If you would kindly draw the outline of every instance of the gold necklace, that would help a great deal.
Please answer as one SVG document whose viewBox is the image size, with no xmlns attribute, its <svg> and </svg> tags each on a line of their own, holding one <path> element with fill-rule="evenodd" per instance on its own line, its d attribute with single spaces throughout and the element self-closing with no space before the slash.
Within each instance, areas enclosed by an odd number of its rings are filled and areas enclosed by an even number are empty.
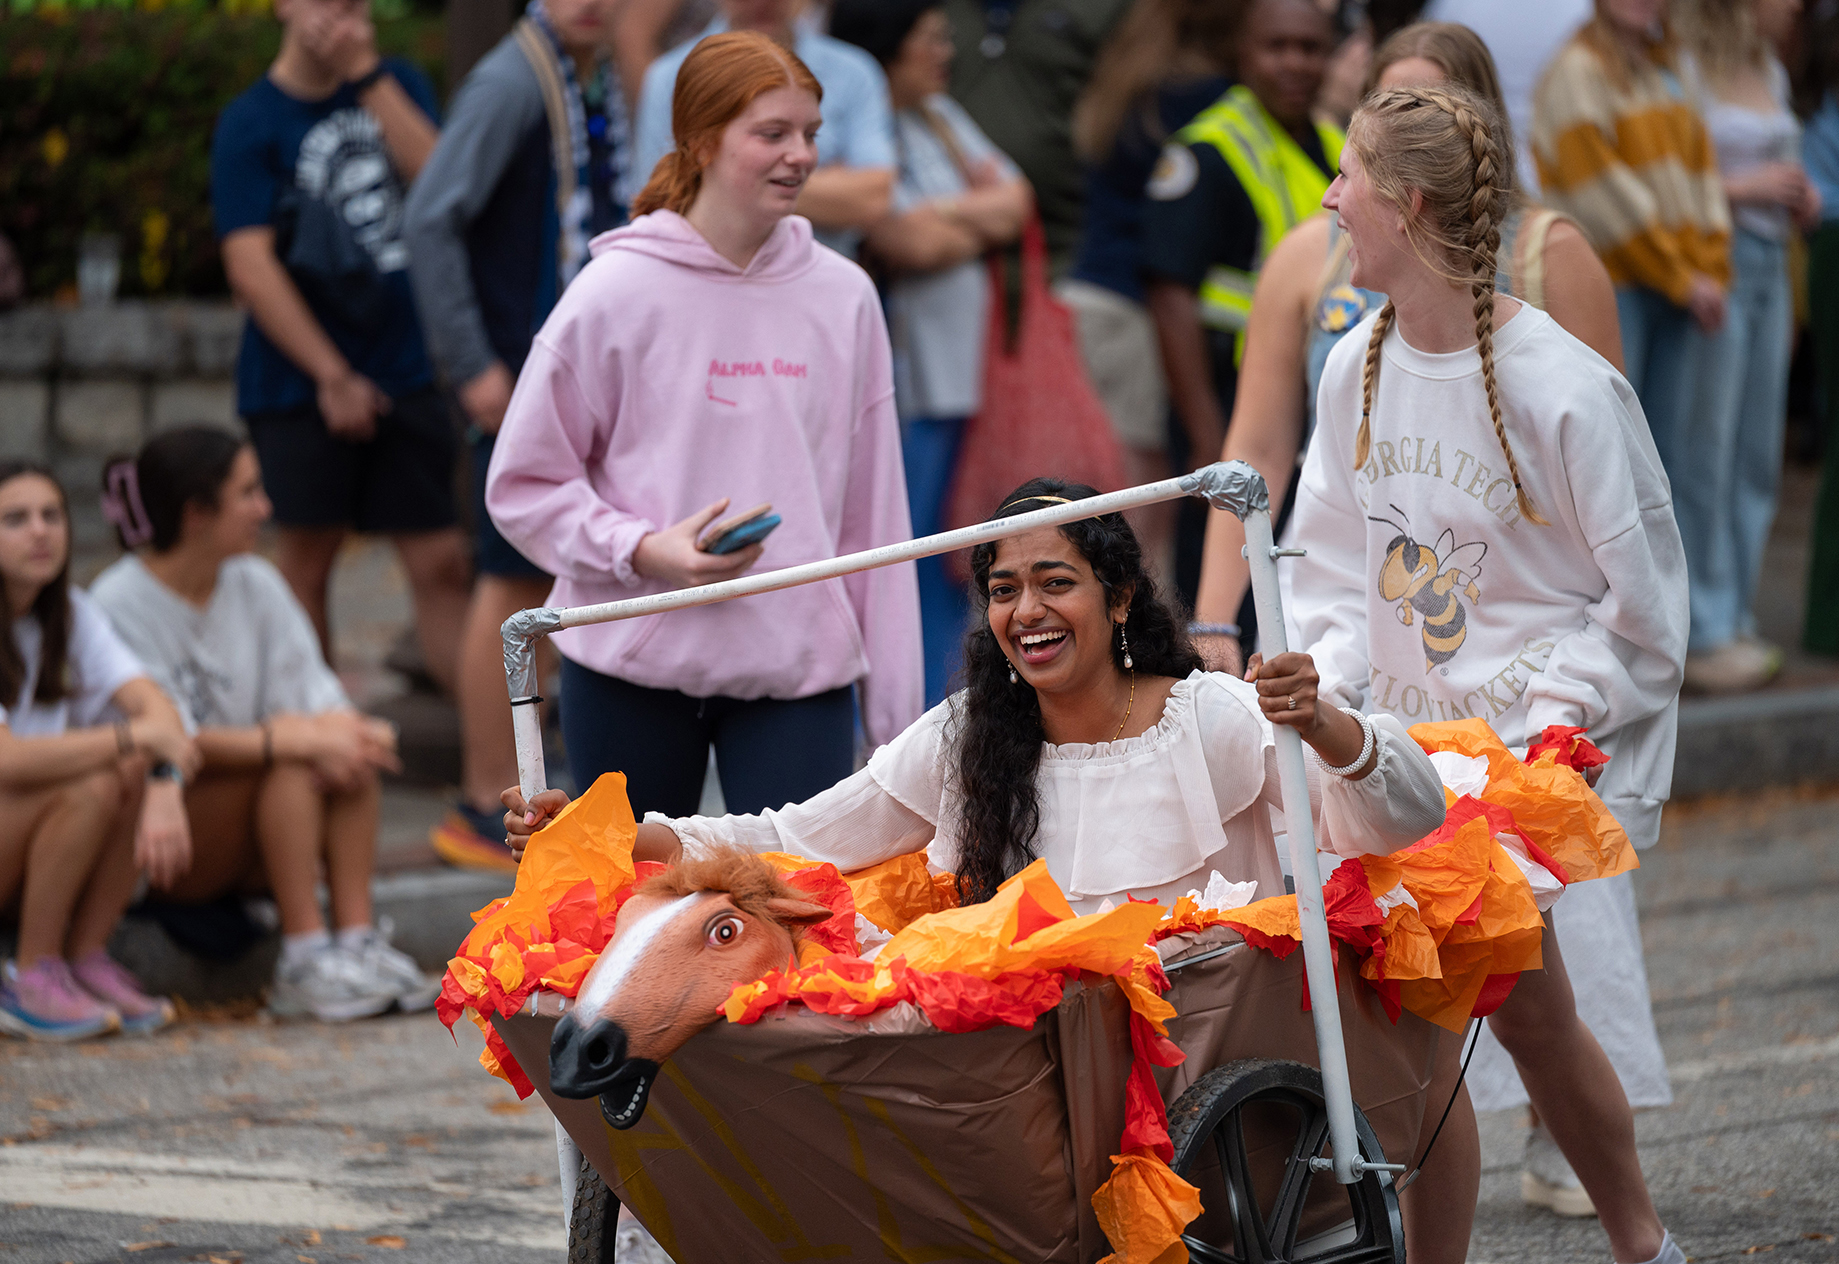
<svg viewBox="0 0 1839 1264">
<path fill-rule="evenodd" d="M 1121 735 L 1130 717 L 1134 704 L 1135 674 L 1133 669 L 1130 678 L 1130 691 L 1125 714 L 1119 725 L 1112 741 L 1117 741 Z"/>
</svg>

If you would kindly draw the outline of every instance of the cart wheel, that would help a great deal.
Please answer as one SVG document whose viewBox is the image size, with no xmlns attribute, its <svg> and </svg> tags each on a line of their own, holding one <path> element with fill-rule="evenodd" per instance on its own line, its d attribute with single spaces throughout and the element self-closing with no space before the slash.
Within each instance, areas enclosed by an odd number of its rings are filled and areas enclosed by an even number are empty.
<svg viewBox="0 0 1839 1264">
<path fill-rule="evenodd" d="M 575 1194 L 570 1220 L 568 1264 L 615 1264 L 619 1203 L 599 1174 L 584 1157 L 576 1177 Z"/>
<path fill-rule="evenodd" d="M 1188 1088 L 1169 1111 L 1174 1171 L 1201 1188 L 1204 1211 L 1183 1237 L 1196 1264 L 1403 1264 L 1405 1258 L 1402 1225 L 1392 1175 L 1369 1171 L 1346 1189 L 1347 1215 L 1338 1217 L 1326 1192 L 1309 1205 L 1314 1174 L 1307 1162 L 1327 1149 L 1328 1122 L 1319 1070 L 1293 1061 L 1248 1058 L 1217 1067 Z M 1385 1162 L 1376 1134 L 1356 1107 L 1356 1127 L 1363 1159 Z M 1313 1233 L 1304 1237 L 1306 1207 Z"/>
</svg>

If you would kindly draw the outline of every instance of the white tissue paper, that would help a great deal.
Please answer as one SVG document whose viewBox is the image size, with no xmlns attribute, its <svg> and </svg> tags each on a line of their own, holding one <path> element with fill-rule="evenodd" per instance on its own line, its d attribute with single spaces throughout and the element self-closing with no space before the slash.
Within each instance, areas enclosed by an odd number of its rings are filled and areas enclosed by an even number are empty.
<svg viewBox="0 0 1839 1264">
<path fill-rule="evenodd" d="M 892 935 L 858 913 L 855 922 L 855 932 L 862 960 L 873 961 L 884 946 L 891 941 Z"/>
<path fill-rule="evenodd" d="M 1254 899 L 1257 887 L 1256 880 L 1245 882 L 1229 882 L 1215 869 L 1210 874 L 1205 890 L 1191 890 L 1186 894 L 1203 910 L 1229 911 L 1247 905 Z"/>
<path fill-rule="evenodd" d="M 1466 794 L 1480 799 L 1488 784 L 1488 762 L 1485 756 L 1464 756 L 1456 752 L 1440 751 L 1429 754 L 1429 758 L 1444 786 L 1459 797 Z"/>
</svg>

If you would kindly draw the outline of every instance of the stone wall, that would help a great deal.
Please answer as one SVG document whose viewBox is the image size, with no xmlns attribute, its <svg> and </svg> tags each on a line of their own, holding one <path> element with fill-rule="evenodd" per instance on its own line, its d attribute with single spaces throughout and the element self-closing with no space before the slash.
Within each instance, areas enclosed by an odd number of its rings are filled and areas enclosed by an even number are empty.
<svg viewBox="0 0 1839 1264">
<path fill-rule="evenodd" d="M 236 425 L 233 376 L 244 316 L 227 303 L 176 301 L 122 301 L 104 306 L 68 308 L 34 304 L 0 316 L 0 452 L 49 460 L 86 455 L 97 458 L 136 447 L 147 434 L 168 426 L 197 422 Z"/>
<path fill-rule="evenodd" d="M 227 302 L 126 300 L 104 306 L 67 308 L 35 303 L 0 315 L 0 456 L 32 458 L 50 463 L 70 492 L 77 549 L 102 543 L 103 525 L 94 504 L 101 464 L 110 454 L 134 451 L 147 436 L 166 427 L 201 422 L 237 427 L 233 374 L 245 317 Z"/>
</svg>

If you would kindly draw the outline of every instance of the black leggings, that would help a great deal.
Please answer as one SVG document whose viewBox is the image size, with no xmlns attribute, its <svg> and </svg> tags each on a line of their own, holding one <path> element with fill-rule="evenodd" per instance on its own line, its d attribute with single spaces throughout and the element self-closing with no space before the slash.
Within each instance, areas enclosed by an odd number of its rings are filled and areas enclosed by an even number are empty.
<svg viewBox="0 0 1839 1264">
<path fill-rule="evenodd" d="M 700 802 L 710 746 L 714 745 L 723 793 L 729 813 L 751 814 L 805 800 L 852 773 L 855 722 L 853 688 L 845 687 L 797 700 L 697 698 L 680 692 L 643 687 L 595 671 L 563 657 L 561 722 L 574 784 L 583 791 L 605 771 L 623 771 L 633 811 L 640 820 L 649 810 L 675 817 L 694 815 Z"/>
</svg>

